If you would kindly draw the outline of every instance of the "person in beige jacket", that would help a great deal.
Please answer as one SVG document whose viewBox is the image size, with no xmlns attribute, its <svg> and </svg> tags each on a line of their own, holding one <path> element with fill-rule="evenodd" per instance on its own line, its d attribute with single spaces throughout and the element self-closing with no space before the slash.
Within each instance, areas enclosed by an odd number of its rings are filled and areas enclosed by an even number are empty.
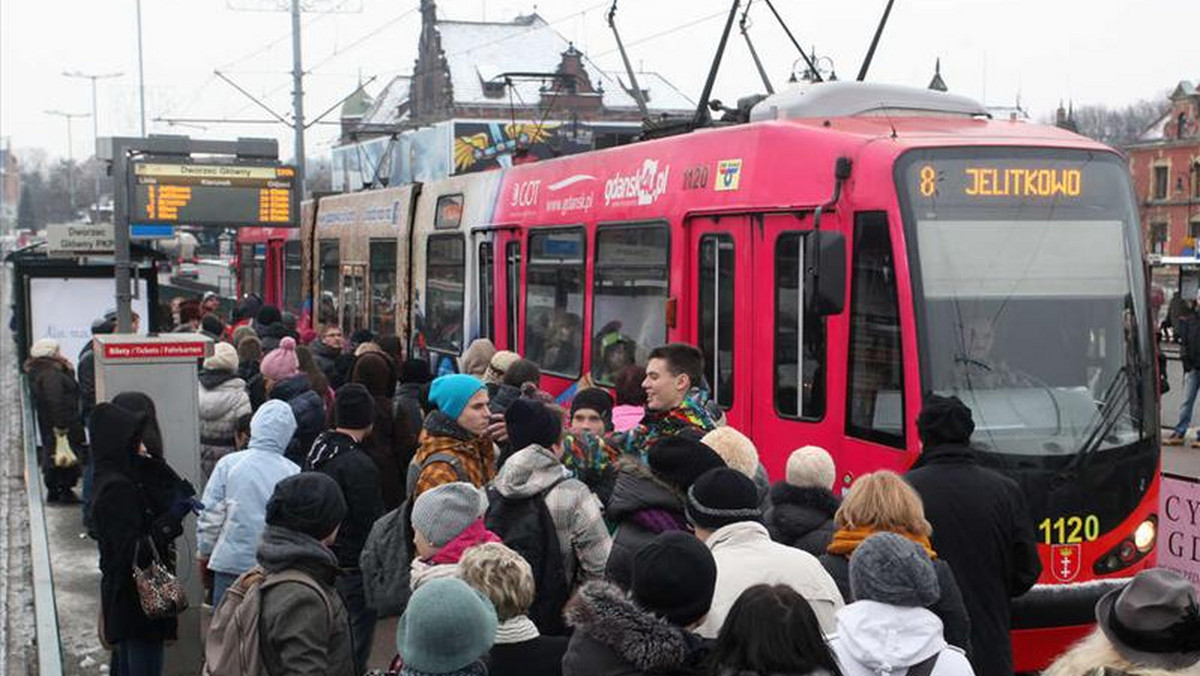
<svg viewBox="0 0 1200 676">
<path fill-rule="evenodd" d="M 715 639 L 734 603 L 745 590 L 757 584 L 781 584 L 792 588 L 810 603 L 824 634 L 835 632 L 836 613 L 843 605 L 843 599 L 835 583 L 817 559 L 809 553 L 772 541 L 766 528 L 762 523 L 757 490 L 752 480 L 736 470 L 716 467 L 698 478 L 688 492 L 686 512 L 698 538 L 708 546 L 717 564 L 717 583 L 710 612 L 696 631 L 702 637 Z"/>
</svg>

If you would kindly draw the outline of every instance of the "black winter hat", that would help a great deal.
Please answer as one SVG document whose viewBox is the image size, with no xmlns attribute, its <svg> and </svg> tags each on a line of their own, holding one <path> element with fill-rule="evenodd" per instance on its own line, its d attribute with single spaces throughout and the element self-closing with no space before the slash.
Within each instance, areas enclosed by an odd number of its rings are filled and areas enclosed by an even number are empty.
<svg viewBox="0 0 1200 676">
<path fill-rule="evenodd" d="M 970 409 L 955 396 L 943 397 L 932 393 L 925 399 L 917 420 L 918 433 L 925 448 L 930 448 L 943 444 L 968 444 L 975 427 Z"/>
<path fill-rule="evenodd" d="M 213 335 L 220 337 L 225 331 L 225 324 L 215 314 L 209 313 L 202 318 L 201 323 L 202 330 Z"/>
<path fill-rule="evenodd" d="M 614 404 L 613 399 L 608 392 L 600 388 L 587 388 L 577 393 L 571 403 L 570 412 L 573 417 L 578 409 L 588 409 L 596 411 L 604 421 L 607 429 L 612 429 L 611 415 Z"/>
<path fill-rule="evenodd" d="M 686 511 L 688 519 L 698 527 L 714 530 L 736 522 L 761 520 L 758 491 L 753 481 L 739 471 L 724 467 L 709 470 L 696 479 L 688 491 Z"/>
<path fill-rule="evenodd" d="M 270 305 L 262 305 L 258 310 L 255 317 L 257 324 L 264 326 L 279 323 L 283 320 L 280 310 L 276 306 Z"/>
<path fill-rule="evenodd" d="M 365 386 L 358 383 L 347 383 L 337 390 L 335 396 L 335 424 L 339 427 L 347 429 L 364 429 L 371 426 L 374 421 L 374 401 L 372 396 Z"/>
<path fill-rule="evenodd" d="M 668 436 L 657 441 L 648 451 L 648 465 L 655 476 L 682 493 L 686 493 L 696 479 L 708 470 L 727 466 L 722 458 L 709 447 L 697 440 L 681 436 Z"/>
<path fill-rule="evenodd" d="M 344 520 L 347 512 L 347 505 L 338 484 L 329 476 L 320 472 L 303 472 L 284 479 L 277 483 L 266 507 L 265 521 L 269 525 L 304 533 L 318 540 L 325 538 Z"/>
<path fill-rule="evenodd" d="M 701 620 L 710 610 L 717 579 L 717 566 L 710 550 L 692 535 L 679 531 L 670 531 L 659 535 L 636 552 L 633 563 L 631 591 L 633 598 L 641 607 L 666 619 L 676 626 L 688 627 Z"/>
<path fill-rule="evenodd" d="M 375 338 L 375 334 L 368 329 L 364 328 L 355 331 L 351 334 L 350 339 L 351 344 L 356 346 L 368 342 L 372 342 Z"/>
<path fill-rule="evenodd" d="M 521 397 L 508 406 L 504 416 L 509 439 L 514 450 L 521 450 L 532 444 L 537 444 L 548 449 L 555 445 L 560 440 L 562 429 L 561 417 L 556 413 L 540 402 Z"/>
<path fill-rule="evenodd" d="M 422 359 L 409 359 L 404 361 L 402 365 L 399 379 L 401 383 L 407 384 L 411 383 L 422 384 L 428 383 L 432 380 L 429 361 Z"/>
</svg>

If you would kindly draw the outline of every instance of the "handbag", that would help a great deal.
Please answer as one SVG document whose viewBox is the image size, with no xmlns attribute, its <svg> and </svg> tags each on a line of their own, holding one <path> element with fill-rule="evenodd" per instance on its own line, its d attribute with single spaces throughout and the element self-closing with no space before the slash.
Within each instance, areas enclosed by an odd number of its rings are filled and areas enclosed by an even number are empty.
<svg viewBox="0 0 1200 676">
<path fill-rule="evenodd" d="M 54 428 L 54 432 L 56 440 L 52 463 L 55 468 L 68 468 L 75 467 L 78 463 L 78 458 L 71 447 L 66 429 Z"/>
<path fill-rule="evenodd" d="M 133 575 L 142 611 L 148 619 L 169 619 L 182 613 L 189 607 L 186 594 L 178 579 L 163 564 L 152 538 L 142 537 L 135 544 L 132 576 Z M 142 540 L 148 541 L 152 556 L 150 564 L 144 568 L 139 565 Z"/>
</svg>

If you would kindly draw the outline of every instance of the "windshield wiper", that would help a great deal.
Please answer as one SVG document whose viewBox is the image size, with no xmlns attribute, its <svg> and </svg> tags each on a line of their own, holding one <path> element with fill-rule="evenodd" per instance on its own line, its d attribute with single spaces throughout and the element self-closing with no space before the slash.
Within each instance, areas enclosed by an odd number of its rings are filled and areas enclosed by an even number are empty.
<svg viewBox="0 0 1200 676">
<path fill-rule="evenodd" d="M 1129 408 L 1131 401 L 1128 367 L 1123 365 L 1114 376 L 1112 381 L 1106 389 L 1098 411 L 1099 419 L 1095 427 L 1080 447 L 1075 457 L 1057 475 L 1060 480 L 1072 478 L 1082 469 L 1089 458 L 1100 446 Z"/>
</svg>

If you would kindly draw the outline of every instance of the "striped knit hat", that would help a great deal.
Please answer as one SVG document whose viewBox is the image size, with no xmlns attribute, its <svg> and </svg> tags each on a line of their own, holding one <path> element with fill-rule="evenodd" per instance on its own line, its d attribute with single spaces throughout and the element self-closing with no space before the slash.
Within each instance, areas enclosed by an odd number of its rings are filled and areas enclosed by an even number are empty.
<svg viewBox="0 0 1200 676">
<path fill-rule="evenodd" d="M 758 492 L 752 480 L 736 470 L 725 467 L 712 469 L 700 476 L 689 489 L 686 510 L 689 521 L 697 527 L 714 530 L 733 523 L 746 521 L 761 522 Z"/>
</svg>

